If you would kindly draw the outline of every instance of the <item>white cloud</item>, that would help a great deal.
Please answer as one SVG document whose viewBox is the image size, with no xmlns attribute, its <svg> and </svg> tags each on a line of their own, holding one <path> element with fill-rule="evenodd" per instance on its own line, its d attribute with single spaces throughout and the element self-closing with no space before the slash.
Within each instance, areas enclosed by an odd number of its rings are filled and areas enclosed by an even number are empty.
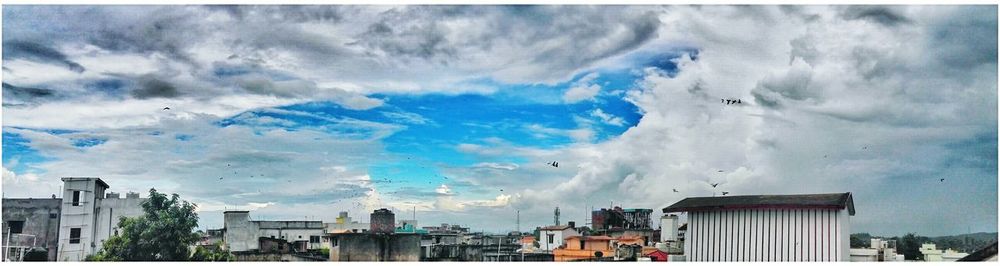
<svg viewBox="0 0 1000 266">
<path fill-rule="evenodd" d="M 599 108 L 598 108 L 591 111 L 591 115 L 600 119 L 600 121 L 606 124 L 617 126 L 622 126 L 626 122 L 622 118 L 606 113 Z"/>
<path fill-rule="evenodd" d="M 578 81 L 569 89 L 565 92 L 562 98 L 565 103 L 571 104 L 586 100 L 591 100 L 601 91 L 601 86 L 593 83 L 593 80 L 597 78 L 598 74 L 596 72 L 587 75 Z"/>
</svg>

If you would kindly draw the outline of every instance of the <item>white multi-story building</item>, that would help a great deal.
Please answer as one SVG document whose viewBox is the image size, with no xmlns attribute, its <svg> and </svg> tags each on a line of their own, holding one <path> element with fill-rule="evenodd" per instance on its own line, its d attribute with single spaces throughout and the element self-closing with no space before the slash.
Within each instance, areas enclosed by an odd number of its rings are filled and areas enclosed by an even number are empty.
<svg viewBox="0 0 1000 266">
<path fill-rule="evenodd" d="M 549 253 L 563 245 L 565 238 L 572 236 L 578 236 L 580 235 L 576 230 L 572 224 L 568 225 L 560 225 L 543 227 L 539 229 L 540 233 L 539 245 L 541 250 Z"/>
<path fill-rule="evenodd" d="M 685 253 L 687 261 L 849 261 L 849 217 L 855 214 L 852 196 L 849 192 L 832 194 L 729 196 L 687 198 L 663 209 L 664 213 L 687 212 L 688 226 L 685 238 Z"/>
<path fill-rule="evenodd" d="M 143 212 L 141 205 L 142 200 L 137 193 L 128 193 L 125 199 L 119 198 L 117 193 L 105 193 L 109 187 L 106 183 L 99 178 L 75 177 L 62 178 L 64 185 L 60 216 L 57 261 L 82 261 L 89 255 L 93 255 L 100 251 L 105 240 L 117 233 L 118 220 L 122 217 L 132 217 L 141 216 Z"/>
</svg>

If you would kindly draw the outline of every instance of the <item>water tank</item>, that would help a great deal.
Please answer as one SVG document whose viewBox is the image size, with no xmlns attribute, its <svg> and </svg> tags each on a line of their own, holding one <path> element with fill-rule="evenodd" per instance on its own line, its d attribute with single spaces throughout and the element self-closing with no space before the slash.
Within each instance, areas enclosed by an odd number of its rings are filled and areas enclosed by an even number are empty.
<svg viewBox="0 0 1000 266">
<path fill-rule="evenodd" d="M 669 214 L 661 217 L 661 234 L 660 239 L 664 242 L 673 242 L 678 240 L 678 215 Z"/>
</svg>

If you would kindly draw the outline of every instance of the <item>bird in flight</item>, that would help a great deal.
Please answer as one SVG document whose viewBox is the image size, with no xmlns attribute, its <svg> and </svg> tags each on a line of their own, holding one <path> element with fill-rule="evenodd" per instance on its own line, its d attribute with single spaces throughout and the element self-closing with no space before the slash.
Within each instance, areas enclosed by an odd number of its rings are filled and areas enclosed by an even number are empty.
<svg viewBox="0 0 1000 266">
<path fill-rule="evenodd" d="M 721 170 L 718 170 L 719 173 L 720 171 L 720 173 L 725 171 Z"/>
<path fill-rule="evenodd" d="M 554 161 L 549 163 L 547 164 L 554 167 L 558 167 L 558 165 L 559 165 L 557 161 Z"/>
<path fill-rule="evenodd" d="M 219 180 L 223 180 L 223 177 L 219 177 Z"/>
<path fill-rule="evenodd" d="M 729 192 L 723 191 L 722 194 L 724 196 L 728 194 L 729 194 Z"/>
<path fill-rule="evenodd" d="M 170 110 L 170 108 L 168 107 L 164 107 L 163 110 Z"/>
<path fill-rule="evenodd" d="M 674 189 L 673 188 L 673 192 L 678 193 L 676 192 L 680 192 L 678 190 Z"/>
<path fill-rule="evenodd" d="M 945 180 L 946 179 L 942 178 L 941 177 L 940 182 L 944 182 Z"/>
<path fill-rule="evenodd" d="M 716 187 L 721 183 L 711 183 L 710 185 L 714 188 L 715 187 Z"/>
</svg>

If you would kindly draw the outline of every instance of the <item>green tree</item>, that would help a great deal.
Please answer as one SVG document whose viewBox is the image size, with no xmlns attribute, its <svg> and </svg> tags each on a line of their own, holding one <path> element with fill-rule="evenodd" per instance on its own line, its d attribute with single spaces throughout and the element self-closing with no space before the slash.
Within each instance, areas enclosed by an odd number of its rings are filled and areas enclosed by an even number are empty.
<svg viewBox="0 0 1000 266">
<path fill-rule="evenodd" d="M 87 260 L 104 261 L 181 261 L 188 260 L 190 256 L 189 246 L 193 244 L 199 237 L 191 231 L 197 227 L 198 215 L 194 212 L 196 205 L 186 201 L 180 201 L 178 194 L 173 194 L 168 198 L 166 194 L 159 193 L 154 189 L 150 189 L 148 198 L 141 203 L 144 212 L 142 216 L 121 218 L 118 223 L 119 233 L 107 239 L 104 243 L 100 252 L 94 256 L 89 256 Z"/>
<path fill-rule="evenodd" d="M 192 261 L 234 261 L 235 257 L 230 253 L 222 248 L 224 246 L 221 241 L 208 246 L 198 246 L 195 250 L 190 259 Z"/>
<path fill-rule="evenodd" d="M 918 236 L 913 233 L 908 233 L 901 238 L 897 241 L 898 249 L 898 253 L 904 255 L 905 259 L 912 260 L 923 260 L 923 256 L 919 249 L 922 243 L 926 242 L 927 237 L 922 237 Z"/>
<path fill-rule="evenodd" d="M 870 247 L 871 241 L 872 236 L 867 233 L 856 233 L 850 235 L 850 248 L 866 248 Z"/>
</svg>

